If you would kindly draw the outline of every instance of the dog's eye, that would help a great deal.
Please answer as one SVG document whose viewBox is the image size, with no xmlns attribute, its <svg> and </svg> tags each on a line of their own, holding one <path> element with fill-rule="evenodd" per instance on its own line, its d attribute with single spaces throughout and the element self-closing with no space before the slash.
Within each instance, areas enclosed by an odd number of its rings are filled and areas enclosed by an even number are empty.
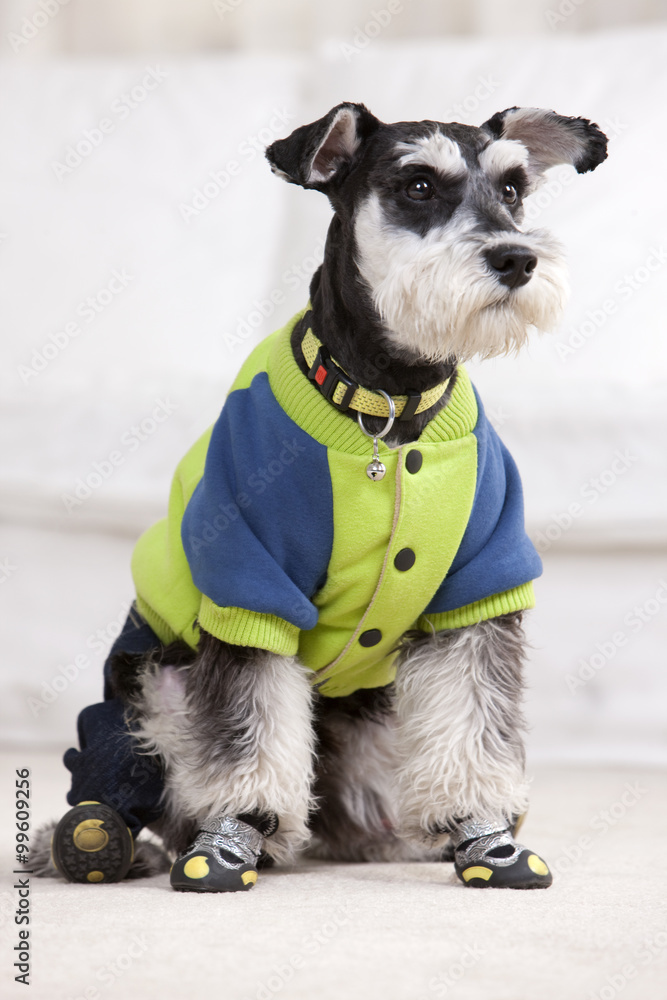
<svg viewBox="0 0 667 1000">
<path fill-rule="evenodd" d="M 518 200 L 518 194 L 514 185 L 508 183 L 503 186 L 502 193 L 502 197 L 505 203 L 511 206 L 516 204 Z"/>
<path fill-rule="evenodd" d="M 423 177 L 410 182 L 406 188 L 406 193 L 412 200 L 428 200 L 434 195 L 434 188 L 431 182 Z"/>
</svg>

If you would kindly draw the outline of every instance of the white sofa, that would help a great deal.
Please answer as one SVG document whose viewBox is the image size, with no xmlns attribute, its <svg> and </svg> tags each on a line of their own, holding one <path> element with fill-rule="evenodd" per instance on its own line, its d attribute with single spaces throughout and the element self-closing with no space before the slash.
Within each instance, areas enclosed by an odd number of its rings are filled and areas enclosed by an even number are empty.
<svg viewBox="0 0 667 1000">
<path fill-rule="evenodd" d="M 529 529 L 544 554 L 546 571 L 529 627 L 536 646 L 530 663 L 532 757 L 664 760 L 665 655 L 667 548 L 667 339 L 664 334 L 667 212 L 661 168 L 664 156 L 665 28 L 583 36 L 434 43 L 372 44 L 352 56 L 335 41 L 308 56 L 234 56 L 9 64 L 1 68 L 0 259 L 4 281 L 0 509 L 0 599 L 6 635 L 2 730 L 8 742 L 69 746 L 79 708 L 100 697 L 102 657 L 131 592 L 129 560 L 133 539 L 165 510 L 170 478 L 178 458 L 215 418 L 237 368 L 253 345 L 303 305 L 331 210 L 323 196 L 288 186 L 271 175 L 260 148 L 346 99 L 363 101 L 384 120 L 430 118 L 479 123 L 509 105 L 534 105 L 592 118 L 611 133 L 610 158 L 596 173 L 578 177 L 571 168 L 557 168 L 529 207 L 530 220 L 553 229 L 568 249 L 572 275 L 572 301 L 559 332 L 535 339 L 523 356 L 471 366 L 486 406 L 523 471 Z"/>
</svg>

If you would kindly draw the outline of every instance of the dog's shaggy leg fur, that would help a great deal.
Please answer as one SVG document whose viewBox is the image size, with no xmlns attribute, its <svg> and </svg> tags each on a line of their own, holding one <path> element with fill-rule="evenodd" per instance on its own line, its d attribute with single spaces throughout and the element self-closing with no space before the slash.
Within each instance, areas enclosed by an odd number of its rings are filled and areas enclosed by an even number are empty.
<svg viewBox="0 0 667 1000">
<path fill-rule="evenodd" d="M 411 843 L 399 835 L 394 776 L 397 764 L 396 743 L 396 721 L 393 686 L 378 689 L 361 690 L 350 696 L 334 698 L 320 697 L 316 702 L 317 759 L 314 786 L 316 809 L 309 822 L 313 837 L 308 849 L 308 856 L 326 860 L 356 862 L 445 861 L 441 846 L 433 850 L 429 845 Z"/>
<path fill-rule="evenodd" d="M 523 638 L 519 615 L 509 615 L 464 628 L 441 632 L 407 646 L 401 657 L 396 678 L 398 730 L 397 741 L 400 760 L 397 776 L 401 829 L 406 838 L 444 845 L 449 830 L 466 817 L 506 825 L 510 817 L 526 811 L 528 784 L 524 773 L 523 718 L 521 713 Z"/>
<path fill-rule="evenodd" d="M 361 691 L 347 698 L 320 698 L 316 704 L 317 762 L 314 788 L 317 807 L 311 819 L 313 842 L 308 854 L 322 859 L 342 861 L 384 861 L 397 860 L 408 855 L 407 845 L 397 837 L 395 808 L 392 799 L 392 776 L 395 765 L 394 731 L 395 719 L 389 689 Z"/>
<path fill-rule="evenodd" d="M 51 840 L 57 824 L 56 819 L 38 828 L 31 839 L 29 860 L 31 869 L 37 877 L 62 877 L 53 864 L 51 854 Z"/>
<path fill-rule="evenodd" d="M 180 852 L 187 848 L 201 822 L 220 815 L 275 814 L 280 822 L 277 831 L 265 840 L 265 851 L 278 862 L 289 861 L 308 838 L 307 818 L 311 805 L 314 741 L 311 713 L 312 692 L 308 671 L 293 658 L 226 644 L 203 632 L 197 658 L 192 665 L 175 670 L 148 665 L 140 681 L 141 692 L 135 702 L 137 736 L 146 751 L 160 754 L 166 769 L 165 817 L 154 828 L 162 837 L 168 849 Z"/>
</svg>

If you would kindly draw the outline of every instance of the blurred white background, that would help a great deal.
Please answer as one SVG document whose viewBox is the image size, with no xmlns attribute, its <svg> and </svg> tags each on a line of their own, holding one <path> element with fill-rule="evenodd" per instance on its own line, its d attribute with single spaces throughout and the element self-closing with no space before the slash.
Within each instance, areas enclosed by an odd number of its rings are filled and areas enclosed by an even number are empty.
<svg viewBox="0 0 667 1000">
<path fill-rule="evenodd" d="M 596 120 L 611 138 L 608 162 L 581 178 L 570 168 L 556 168 L 528 206 L 529 221 L 552 229 L 566 245 L 571 266 L 572 301 L 559 331 L 535 340 L 522 357 L 472 366 L 488 412 L 519 463 L 524 482 L 528 527 L 546 563 L 529 629 L 534 648 L 528 674 L 531 760 L 667 761 L 667 683 L 667 340 L 664 335 L 667 211 L 664 190 L 667 8 L 660 0 L 529 0 L 441 3 L 407 0 L 327 4 L 262 0 L 6 0 L 0 12 L 0 136 L 0 280 L 2 284 L 0 607 L 3 621 L 2 730 L 5 745 L 72 746 L 78 711 L 101 696 L 101 664 L 132 596 L 128 559 L 138 534 L 164 512 L 173 468 L 197 435 L 216 418 L 234 374 L 252 346 L 302 307 L 331 212 L 323 195 L 289 187 L 270 174 L 262 147 L 345 100 L 363 101 L 383 120 L 434 118 L 479 124 L 508 105 L 542 106 Z"/>
</svg>

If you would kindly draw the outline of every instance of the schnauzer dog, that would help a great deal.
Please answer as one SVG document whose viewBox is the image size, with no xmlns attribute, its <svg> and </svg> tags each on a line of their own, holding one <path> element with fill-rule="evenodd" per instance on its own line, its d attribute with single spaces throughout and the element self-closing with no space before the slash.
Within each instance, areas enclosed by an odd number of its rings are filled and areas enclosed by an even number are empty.
<svg viewBox="0 0 667 1000">
<path fill-rule="evenodd" d="M 105 665 L 105 700 L 79 715 L 79 748 L 64 755 L 73 777 L 69 813 L 39 834 L 32 861 L 38 871 L 80 882 L 107 882 L 166 870 L 171 860 L 153 841 L 135 838 L 144 826 L 157 833 L 172 856 L 171 883 L 176 890 L 214 892 L 250 889 L 262 864 L 287 861 L 308 845 L 317 857 L 353 861 L 424 857 L 451 861 L 464 886 L 538 888 L 552 884 L 547 863 L 514 839 L 527 804 L 522 715 L 523 612 L 534 604 L 532 584 L 542 565 L 524 530 L 521 484 L 514 462 L 488 421 L 462 362 L 518 350 L 533 327 L 549 330 L 558 320 L 568 291 L 561 248 L 545 230 L 522 228 L 522 204 L 552 165 L 570 163 L 582 174 L 606 158 L 606 137 L 594 123 L 534 108 L 509 108 L 477 127 L 432 121 L 383 124 L 361 104 L 343 103 L 266 150 L 273 171 L 288 182 L 326 193 L 334 212 L 306 308 L 253 351 L 238 375 L 218 420 L 183 459 L 173 480 L 168 516 L 140 538 L 132 561 L 137 601 Z"/>
</svg>

